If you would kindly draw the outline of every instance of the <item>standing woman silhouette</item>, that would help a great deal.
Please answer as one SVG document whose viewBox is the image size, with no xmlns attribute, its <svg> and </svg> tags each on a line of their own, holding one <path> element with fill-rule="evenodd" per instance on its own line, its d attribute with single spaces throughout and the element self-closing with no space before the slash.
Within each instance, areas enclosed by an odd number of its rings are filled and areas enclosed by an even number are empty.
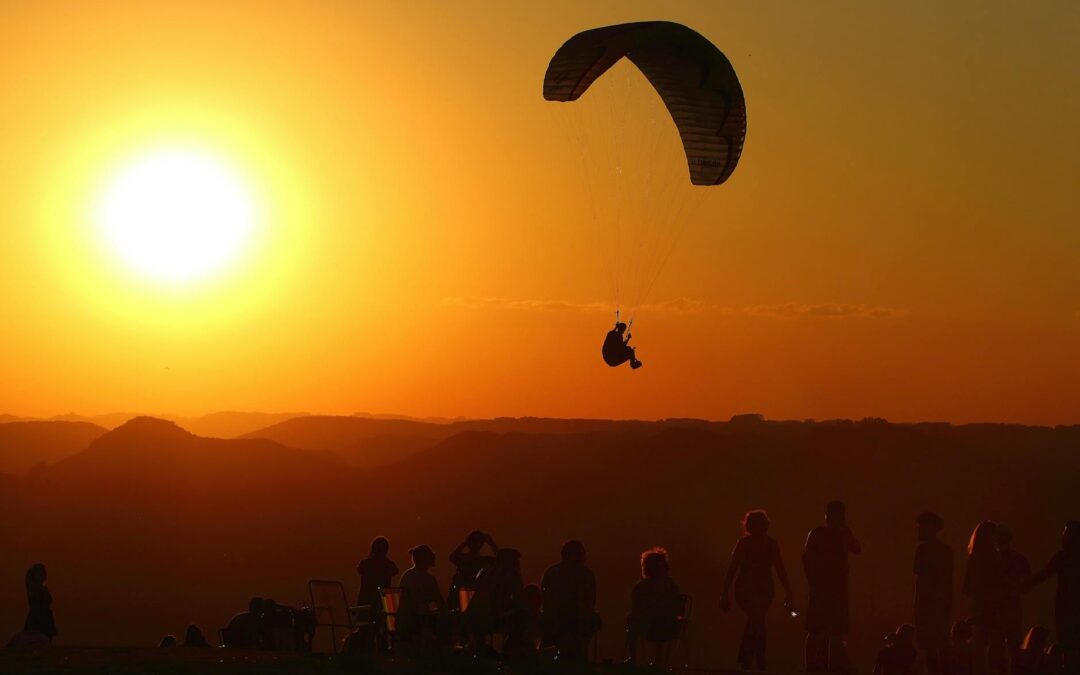
<svg viewBox="0 0 1080 675">
<path fill-rule="evenodd" d="M 756 664 L 759 670 L 766 671 L 766 615 L 774 596 L 773 571 L 774 567 L 785 592 L 784 606 L 793 612 L 793 602 L 790 584 L 777 542 L 767 534 L 770 522 L 764 509 L 747 512 L 742 520 L 743 534 L 734 548 L 723 586 L 720 604 L 723 611 L 730 610 L 730 589 L 734 581 L 734 600 L 746 615 L 746 621 L 738 654 L 738 661 L 741 668 L 748 670 Z"/>
<path fill-rule="evenodd" d="M 24 626 L 24 631 L 33 631 L 44 635 L 50 642 L 58 634 L 53 613 L 51 608 L 52 600 L 51 594 L 45 585 L 47 577 L 46 567 L 41 563 L 36 563 L 30 567 L 25 576 L 25 582 L 29 607 L 28 613 Z"/>
<path fill-rule="evenodd" d="M 974 674 L 981 675 L 990 672 L 991 664 L 997 664 L 1005 658 L 1005 635 L 1001 620 L 1002 609 L 1007 583 L 1003 562 L 997 547 L 997 525 L 990 521 L 983 521 L 973 530 L 968 547 L 968 555 L 963 584 L 963 593 L 970 600 L 971 622 L 973 626 Z"/>
</svg>

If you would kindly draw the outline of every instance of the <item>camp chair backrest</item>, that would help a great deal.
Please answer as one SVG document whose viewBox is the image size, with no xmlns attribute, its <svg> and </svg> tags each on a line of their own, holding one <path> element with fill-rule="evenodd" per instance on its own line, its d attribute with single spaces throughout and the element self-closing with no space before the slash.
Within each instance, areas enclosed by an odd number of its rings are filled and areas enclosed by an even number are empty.
<svg viewBox="0 0 1080 675">
<path fill-rule="evenodd" d="M 381 608 L 386 620 L 386 630 L 391 633 L 396 632 L 396 626 L 397 616 L 400 610 L 404 592 L 404 589 L 400 587 L 385 587 L 379 589 Z"/>
<path fill-rule="evenodd" d="M 330 628 L 332 648 L 336 654 L 337 648 L 337 629 L 342 629 L 343 633 L 351 631 L 353 627 L 352 615 L 346 593 L 342 583 L 335 580 L 310 580 L 309 585 L 309 593 L 311 600 L 311 609 L 314 615 L 315 626 L 326 626 Z"/>
</svg>

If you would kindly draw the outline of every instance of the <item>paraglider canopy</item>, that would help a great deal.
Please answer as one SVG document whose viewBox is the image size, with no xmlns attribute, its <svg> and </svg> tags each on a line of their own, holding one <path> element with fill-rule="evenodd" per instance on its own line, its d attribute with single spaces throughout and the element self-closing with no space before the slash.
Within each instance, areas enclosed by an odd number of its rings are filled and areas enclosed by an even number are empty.
<svg viewBox="0 0 1080 675">
<path fill-rule="evenodd" d="M 581 32 L 569 39 L 552 57 L 544 78 L 544 99 L 569 103 L 581 97 L 594 81 L 625 56 L 642 72 L 661 97 L 677 127 L 685 151 L 691 182 L 696 185 L 719 185 L 728 179 L 738 163 L 746 134 L 746 108 L 742 89 L 730 62 L 712 43 L 688 27 L 673 22 L 653 21 L 608 26 Z"/>
</svg>

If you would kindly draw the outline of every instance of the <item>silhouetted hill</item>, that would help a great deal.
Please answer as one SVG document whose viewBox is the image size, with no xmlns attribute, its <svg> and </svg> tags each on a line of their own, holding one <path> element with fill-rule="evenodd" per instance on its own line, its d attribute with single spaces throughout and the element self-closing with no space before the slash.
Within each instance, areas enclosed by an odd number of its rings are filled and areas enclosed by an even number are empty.
<svg viewBox="0 0 1080 675">
<path fill-rule="evenodd" d="M 139 413 L 123 412 L 118 412 L 87 416 L 81 415 L 72 412 L 67 414 L 56 415 L 47 419 L 51 421 L 84 422 L 92 423 L 107 429 L 112 429 L 126 422 L 131 419 L 139 416 Z"/>
<path fill-rule="evenodd" d="M 22 474 L 41 462 L 54 462 L 76 453 L 84 448 L 93 440 L 106 433 L 106 429 L 93 424 L 81 422 L 27 421 L 0 423 L 0 472 Z"/>
<path fill-rule="evenodd" d="M 199 416 L 187 417 L 168 414 L 152 415 L 159 419 L 166 419 L 177 423 L 189 431 L 198 435 L 225 438 L 232 438 L 288 419 L 308 415 L 302 412 L 292 413 L 273 413 L 222 411 Z M 0 424 L 17 421 L 83 422 L 91 423 L 106 429 L 113 429 L 137 417 L 143 417 L 148 415 L 137 413 L 116 412 L 90 416 L 68 413 L 43 419 L 22 417 L 11 415 L 0 415 Z"/>
<path fill-rule="evenodd" d="M 186 417 L 166 416 L 165 418 L 176 422 L 181 426 L 196 435 L 223 438 L 234 438 L 265 427 L 291 419 L 308 415 L 302 412 L 286 413 L 271 413 L 249 412 L 223 411 L 195 417 Z"/>
<path fill-rule="evenodd" d="M 331 450 L 357 468 L 368 468 L 397 461 L 430 447 L 440 441 L 466 431 L 484 431 L 506 433 L 562 434 L 607 431 L 631 434 L 644 433 L 672 424 L 711 424 L 702 421 L 654 422 L 543 418 L 497 418 L 485 420 L 467 420 L 452 422 L 431 422 L 391 416 L 380 417 L 309 416 L 290 420 L 248 433 L 243 437 L 271 439 L 292 447 Z"/>
<path fill-rule="evenodd" d="M 46 561 L 64 643 L 149 644 L 195 620 L 211 633 L 256 594 L 299 603 L 308 578 L 339 578 L 355 593 L 355 566 L 376 534 L 390 536 L 393 557 L 404 569 L 409 545 L 429 542 L 439 555 L 435 572 L 445 586 L 452 572 L 445 558 L 471 528 L 490 530 L 501 545 L 521 548 L 525 579 L 536 582 L 567 537 L 583 538 L 598 576 L 606 627 L 600 639 L 603 655 L 618 657 L 631 586 L 639 576 L 638 553 L 653 544 L 670 548 L 674 579 L 697 599 L 691 637 L 698 664 L 732 665 L 742 616 L 721 614 L 716 606 L 720 583 L 743 511 L 767 507 L 803 609 L 807 596 L 798 557 L 807 532 L 821 521 L 825 502 L 843 498 L 865 554 L 852 560 L 853 650 L 859 666 L 867 669 L 883 634 L 911 617 L 914 516 L 927 508 L 945 517 L 944 537 L 962 565 L 964 541 L 976 523 L 986 517 L 1012 525 L 1017 546 L 1038 568 L 1056 548 L 1063 521 L 1080 516 L 1080 429 L 981 425 L 896 425 L 882 421 L 774 422 L 748 417 L 720 423 L 683 420 L 648 423 L 544 420 L 493 420 L 447 425 L 350 418 L 300 418 L 271 427 L 281 437 L 339 453 L 364 439 L 418 437 L 431 444 L 392 462 L 367 469 L 351 468 L 336 456 L 265 439 L 221 440 L 196 437 L 163 420 L 135 420 L 95 440 L 86 451 L 20 479 L 15 490 L 0 490 L 0 508 L 11 514 L 0 523 L 0 579 L 14 580 L 0 586 L 0 624 L 17 625 L 23 612 L 20 581 L 27 564 Z M 802 624 L 774 611 L 770 619 L 773 668 L 796 671 L 801 653 Z M 1044 586 L 1025 598 L 1029 622 L 1050 622 L 1052 589 Z M 576 432 L 535 433 L 536 429 L 572 429 Z"/>
<path fill-rule="evenodd" d="M 469 418 L 459 416 L 452 418 L 436 416 L 420 417 L 389 413 L 372 413 L 360 411 L 352 414 L 356 417 L 375 419 L 381 419 L 402 420 L 441 424 L 464 421 Z"/>
<path fill-rule="evenodd" d="M 54 481 L 73 476 L 84 482 L 115 479 L 141 484 L 153 477 L 191 475 L 208 477 L 220 472 L 231 473 L 239 481 L 248 481 L 257 476 L 280 478 L 287 481 L 295 476 L 292 472 L 330 471 L 343 467 L 342 461 L 329 452 L 294 449 L 266 439 L 222 439 L 197 436 L 170 421 L 145 416 L 135 418 L 95 439 L 83 450 L 34 475 L 34 479 L 40 481 Z"/>
</svg>

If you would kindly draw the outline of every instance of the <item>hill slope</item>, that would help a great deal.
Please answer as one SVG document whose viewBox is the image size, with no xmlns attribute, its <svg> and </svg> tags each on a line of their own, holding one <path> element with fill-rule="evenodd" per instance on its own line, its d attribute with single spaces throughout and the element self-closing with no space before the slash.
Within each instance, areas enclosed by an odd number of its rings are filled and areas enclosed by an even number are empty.
<svg viewBox="0 0 1080 675">
<path fill-rule="evenodd" d="M 54 462 L 69 456 L 83 449 L 92 441 L 107 432 L 104 427 L 84 422 L 33 421 L 14 421 L 0 424 L 0 472 L 18 474 L 24 473 L 36 465 L 45 462 Z"/>
</svg>

